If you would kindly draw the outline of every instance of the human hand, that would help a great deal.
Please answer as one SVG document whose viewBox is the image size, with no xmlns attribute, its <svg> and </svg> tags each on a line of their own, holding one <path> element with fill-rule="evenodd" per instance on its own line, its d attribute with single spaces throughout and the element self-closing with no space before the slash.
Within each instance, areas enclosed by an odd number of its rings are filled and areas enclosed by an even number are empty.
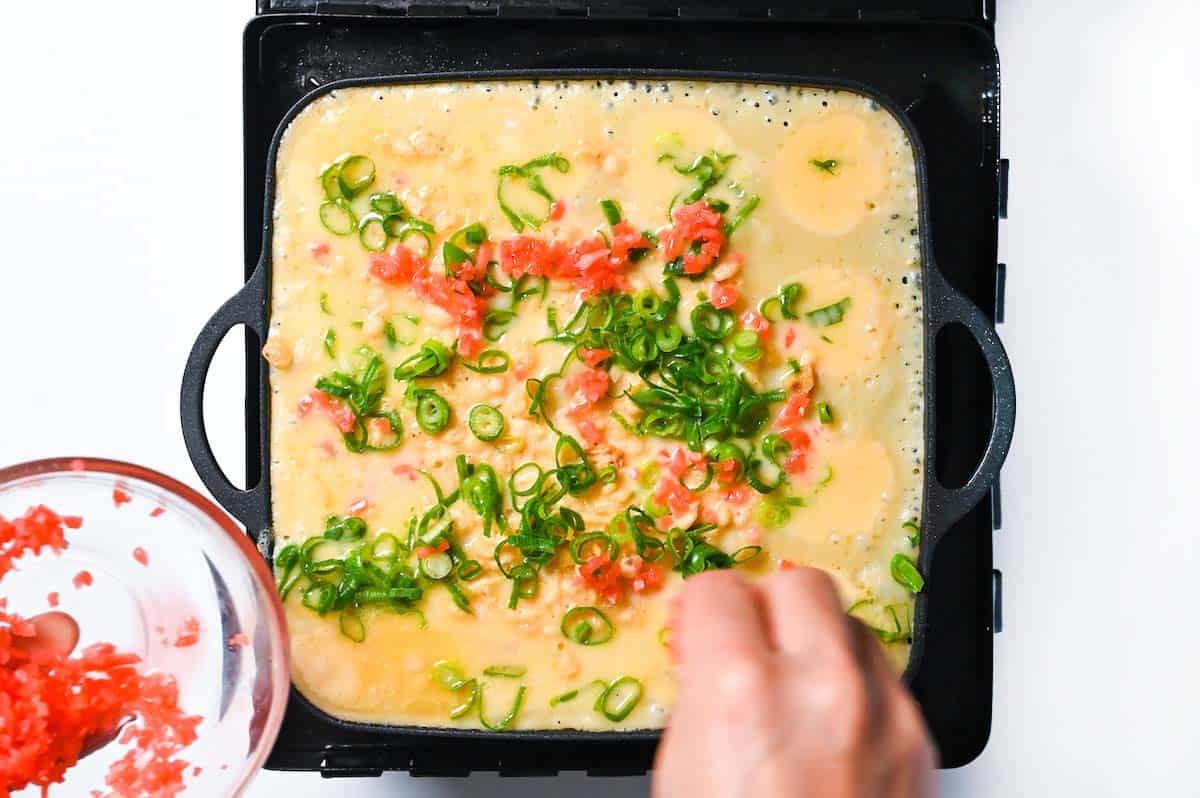
<svg viewBox="0 0 1200 798">
<path fill-rule="evenodd" d="M 676 606 L 672 629 L 672 647 L 678 662 L 678 696 L 657 757 L 652 781 L 654 798 L 775 798 L 779 796 L 818 796 L 822 798 L 915 798 L 932 794 L 935 753 L 916 704 L 892 670 L 865 626 L 846 615 L 832 580 L 821 570 L 802 568 L 775 573 L 754 587 L 729 570 L 709 572 L 688 580 Z"/>
</svg>

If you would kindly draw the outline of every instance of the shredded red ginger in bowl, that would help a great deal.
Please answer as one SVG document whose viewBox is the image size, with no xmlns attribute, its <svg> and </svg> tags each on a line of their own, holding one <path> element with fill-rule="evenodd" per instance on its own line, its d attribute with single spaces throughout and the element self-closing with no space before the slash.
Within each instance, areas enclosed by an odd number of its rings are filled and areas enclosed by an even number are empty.
<svg viewBox="0 0 1200 798">
<path fill-rule="evenodd" d="M 65 772 L 76 764 L 87 743 L 110 736 L 124 720 L 132 718 L 119 735 L 119 742 L 133 744 L 109 769 L 105 784 L 124 798 L 169 798 L 183 791 L 183 774 L 189 763 L 177 757 L 180 750 L 194 742 L 201 717 L 185 714 L 178 704 L 178 689 L 173 676 L 159 672 L 143 673 L 137 669 L 138 656 L 117 651 L 110 643 L 97 643 L 72 656 L 42 651 L 32 655 L 20 641 L 34 636 L 34 626 L 21 616 L 7 611 L 7 601 L 0 597 L 0 798 L 9 798 L 11 792 L 36 784 L 47 796 L 50 785 L 64 781 Z M 63 527 L 78 528 L 82 519 L 60 516 L 42 505 L 9 522 L 0 515 L 0 579 L 12 566 L 12 561 L 28 550 L 36 552 L 46 545 L 57 552 L 67 547 Z"/>
</svg>

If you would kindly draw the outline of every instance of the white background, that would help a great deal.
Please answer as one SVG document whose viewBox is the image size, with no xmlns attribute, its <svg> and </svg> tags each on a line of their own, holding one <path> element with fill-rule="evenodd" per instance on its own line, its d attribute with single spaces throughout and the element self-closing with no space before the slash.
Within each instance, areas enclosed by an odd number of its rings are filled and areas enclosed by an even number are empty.
<svg viewBox="0 0 1200 798">
<path fill-rule="evenodd" d="M 997 536 L 996 559 L 1005 574 L 1006 629 L 996 642 L 995 719 L 990 746 L 976 763 L 941 777 L 943 794 L 981 796 L 1200 796 L 1200 635 L 1194 622 L 1198 571 L 1196 459 L 1199 360 L 1197 328 L 1200 148 L 1194 45 L 1200 14 L 1194 0 L 1001 2 L 998 36 L 1003 68 L 1003 153 L 1012 160 L 1011 218 L 1001 225 L 1000 258 L 1009 264 L 1007 323 L 1000 328 L 1014 363 L 1020 399 L 1018 429 L 1004 479 L 1004 530 Z M 7 77 L 0 120 L 0 463 L 64 454 L 92 454 L 136 461 L 198 484 L 182 446 L 177 411 L 178 380 L 188 347 L 209 313 L 237 288 L 242 277 L 240 37 L 252 0 L 114 2 L 10 3 L 0 17 L 0 72 Z M 474 796 L 644 794 L 646 781 L 590 781 L 581 777 L 514 783 L 483 775 L 463 782 L 402 777 L 327 783 L 312 775 L 263 774 L 249 795 Z M 224 462 L 237 469 L 240 419 L 239 347 L 229 347 L 210 385 L 209 422 Z"/>
</svg>

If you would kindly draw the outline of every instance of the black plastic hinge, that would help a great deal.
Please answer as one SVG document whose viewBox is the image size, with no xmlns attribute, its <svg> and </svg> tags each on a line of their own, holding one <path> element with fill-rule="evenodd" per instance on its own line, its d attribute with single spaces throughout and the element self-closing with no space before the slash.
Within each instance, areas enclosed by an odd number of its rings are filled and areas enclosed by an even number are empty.
<svg viewBox="0 0 1200 798">
<path fill-rule="evenodd" d="M 1005 314 L 1005 304 L 1006 274 L 1007 268 L 1005 263 L 997 263 L 995 283 L 995 293 L 994 320 L 996 324 L 1000 324 L 1004 322 Z"/>
<path fill-rule="evenodd" d="M 380 777 L 384 769 L 379 753 L 373 750 L 355 751 L 343 749 L 331 749 L 326 751 L 319 768 L 321 778 L 347 778 Z M 402 759 L 406 757 L 391 757 L 389 761 L 394 762 L 397 758 Z"/>
<path fill-rule="evenodd" d="M 999 531 L 1002 527 L 1001 492 L 1001 475 L 997 474 L 991 486 L 990 492 L 991 520 L 992 527 L 994 531 Z"/>
<path fill-rule="evenodd" d="M 992 574 L 993 634 L 999 634 L 1003 628 L 1003 612 L 1002 608 L 1003 592 L 1003 579 L 1002 572 L 998 569 L 993 569 Z"/>
<path fill-rule="evenodd" d="M 998 186 L 998 218 L 1003 219 L 1007 219 L 1008 214 L 1009 179 L 1010 163 L 1008 158 L 1002 158 L 999 163 Z"/>
<path fill-rule="evenodd" d="M 381 13 L 384 9 L 379 5 L 371 3 L 337 2 L 339 0 L 317 0 L 311 7 L 312 13 L 334 15 L 345 14 L 362 15 L 366 14 L 372 15 Z"/>
</svg>

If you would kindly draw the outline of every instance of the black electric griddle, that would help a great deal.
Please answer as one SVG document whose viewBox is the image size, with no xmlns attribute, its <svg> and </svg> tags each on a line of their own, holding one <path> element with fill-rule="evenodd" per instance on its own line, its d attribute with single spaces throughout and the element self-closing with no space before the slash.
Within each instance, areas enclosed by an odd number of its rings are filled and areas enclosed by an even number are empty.
<svg viewBox="0 0 1200 798">
<path fill-rule="evenodd" d="M 707 0 L 579 2 L 337 2 L 259 0 L 259 14 L 244 31 L 246 287 L 214 316 L 198 340 L 185 372 L 182 405 L 185 440 L 200 477 L 223 505 L 257 535 L 264 554 L 270 556 L 268 373 L 259 354 L 269 315 L 269 233 L 273 142 L 301 99 L 328 86 L 452 78 L 555 77 L 722 79 L 856 88 L 876 98 L 910 124 L 923 188 L 921 234 L 925 259 L 927 481 L 921 563 L 929 585 L 918 601 L 913 661 L 906 675 L 949 768 L 966 763 L 984 749 L 991 725 L 992 639 L 999 617 L 999 574 L 992 569 L 991 531 L 1000 514 L 995 480 L 1013 430 L 1012 376 L 992 327 L 1001 306 L 1002 270 L 996 262 L 998 219 L 1004 215 L 1006 170 L 999 158 L 999 66 L 993 41 L 993 1 L 737 4 Z M 453 729 L 435 730 L 343 723 L 323 714 L 295 691 L 267 768 L 347 776 L 376 775 L 387 769 L 430 775 L 463 775 L 476 770 L 497 770 L 503 775 L 545 775 L 573 769 L 605 776 L 642 773 L 651 765 L 657 732 L 487 732 Z M 247 324 L 247 492 L 232 487 L 211 455 L 200 410 L 207 363 L 228 327 Z"/>
</svg>

